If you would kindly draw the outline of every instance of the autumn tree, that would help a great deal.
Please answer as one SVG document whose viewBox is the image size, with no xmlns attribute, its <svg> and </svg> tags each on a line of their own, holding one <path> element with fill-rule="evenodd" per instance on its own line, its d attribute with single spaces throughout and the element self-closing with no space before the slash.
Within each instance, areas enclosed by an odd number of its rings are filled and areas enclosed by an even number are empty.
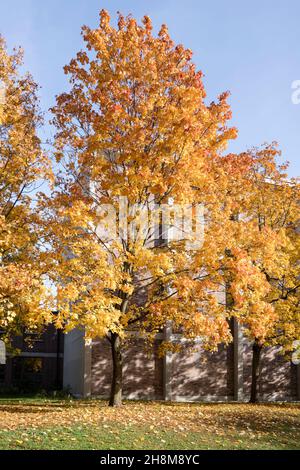
<svg viewBox="0 0 300 470">
<path fill-rule="evenodd" d="M 299 277 L 300 273 L 299 258 L 299 235 L 298 231 L 299 217 L 299 201 L 300 191 L 299 182 L 295 179 L 288 179 L 286 172 L 288 164 L 278 165 L 277 160 L 279 153 L 275 145 L 271 145 L 259 150 L 254 151 L 254 165 L 250 177 L 253 183 L 251 196 L 249 200 L 249 214 L 259 234 L 254 244 L 252 240 L 251 256 L 265 277 L 267 284 L 266 295 L 260 299 L 264 313 L 262 317 L 258 304 L 252 311 L 252 315 L 247 321 L 247 331 L 254 340 L 253 345 L 251 402 L 257 402 L 257 384 L 259 373 L 259 364 L 262 349 L 267 346 L 275 346 L 290 359 L 294 348 L 294 342 L 299 338 L 300 332 L 299 302 L 300 288 Z M 257 250 L 259 240 L 261 244 Z"/>
<path fill-rule="evenodd" d="M 278 163 L 279 151 L 274 143 L 258 149 L 254 149 L 241 155 L 230 155 L 224 162 L 227 173 L 227 201 L 233 202 L 226 217 L 227 229 L 226 253 L 220 273 L 227 285 L 227 296 L 230 300 L 229 308 L 233 317 L 237 319 L 243 327 L 244 332 L 252 343 L 252 369 L 251 402 L 257 402 L 257 386 L 259 375 L 259 367 L 262 349 L 268 346 L 278 346 L 281 352 L 290 355 L 294 348 L 294 341 L 298 339 L 300 331 L 299 312 L 299 235 L 297 231 L 297 225 L 299 221 L 299 182 L 294 179 L 288 179 L 286 173 L 287 165 Z M 232 163 L 237 160 L 245 163 L 243 172 L 238 179 L 232 171 Z"/>
<path fill-rule="evenodd" d="M 22 50 L 15 50 L 10 56 L 6 50 L 5 41 L 0 37 L 0 328 L 5 332 L 2 338 L 8 341 L 13 333 L 20 333 L 22 328 L 26 326 L 32 330 L 36 330 L 49 313 L 46 307 L 46 291 L 43 283 L 42 266 L 40 262 L 38 242 L 39 224 L 31 204 L 31 195 L 37 185 L 49 172 L 47 159 L 43 153 L 37 131 L 42 119 L 38 106 L 37 91 L 37 85 L 29 74 L 23 76 L 19 73 L 22 62 Z"/>
<path fill-rule="evenodd" d="M 101 10 L 99 27 L 93 30 L 84 25 L 82 32 L 86 47 L 64 68 L 70 79 L 71 89 L 57 97 L 53 122 L 56 127 L 56 157 L 62 169 L 52 199 L 44 202 L 46 227 L 52 248 L 52 276 L 57 284 L 57 314 L 56 325 L 68 331 L 76 327 L 84 328 L 86 338 L 105 337 L 111 345 L 113 370 L 110 405 L 120 405 L 122 392 L 122 345 L 128 329 L 137 328 L 149 341 L 169 320 L 188 338 L 202 337 L 204 346 L 214 349 L 218 343 L 230 340 L 226 314 L 207 287 L 205 274 L 193 260 L 195 249 L 184 249 L 185 237 L 169 240 L 163 232 L 174 224 L 174 213 L 167 225 L 158 214 L 163 204 L 179 204 L 193 213 L 192 203 L 202 203 L 208 196 L 195 198 L 195 187 L 204 194 L 209 185 L 210 160 L 218 158 L 229 139 L 235 137 L 235 130 L 226 127 L 230 114 L 226 93 L 209 105 L 205 105 L 205 93 L 200 72 L 195 69 L 191 51 L 171 41 L 166 25 L 162 26 L 157 36 L 153 35 L 151 20 L 144 16 L 141 26 L 132 18 L 119 15 L 117 28 L 111 26 L 108 12 Z M 108 213 L 116 216 L 117 231 L 112 233 Z M 190 231 L 188 238 L 191 243 L 195 237 Z M 124 211 L 128 214 L 124 223 Z"/>
</svg>

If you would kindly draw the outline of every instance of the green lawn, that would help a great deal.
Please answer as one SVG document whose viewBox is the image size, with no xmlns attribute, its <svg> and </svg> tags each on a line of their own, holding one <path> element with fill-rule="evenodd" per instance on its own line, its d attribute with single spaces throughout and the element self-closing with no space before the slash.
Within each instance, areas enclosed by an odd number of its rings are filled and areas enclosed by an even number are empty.
<svg viewBox="0 0 300 470">
<path fill-rule="evenodd" d="M 143 402 L 127 402 L 121 409 L 110 409 L 104 401 L 25 399 L 10 400 L 0 399 L 0 449 L 174 449 L 300 449 L 300 405 L 296 404 L 269 405 L 227 404 L 180 404 Z"/>
</svg>

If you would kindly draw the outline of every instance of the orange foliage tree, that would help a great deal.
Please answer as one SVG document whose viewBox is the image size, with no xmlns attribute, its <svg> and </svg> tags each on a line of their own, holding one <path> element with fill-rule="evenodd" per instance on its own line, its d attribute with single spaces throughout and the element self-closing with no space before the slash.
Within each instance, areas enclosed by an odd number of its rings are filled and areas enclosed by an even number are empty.
<svg viewBox="0 0 300 470">
<path fill-rule="evenodd" d="M 62 168 L 53 197 L 44 202 L 46 227 L 52 248 L 51 276 L 58 286 L 56 325 L 68 331 L 75 327 L 84 328 L 87 339 L 98 336 L 107 338 L 111 346 L 113 369 L 110 405 L 120 405 L 122 393 L 122 343 L 129 328 L 136 328 L 149 340 L 170 320 L 188 338 L 202 337 L 204 346 L 214 349 L 218 343 L 231 340 L 225 310 L 208 287 L 207 274 L 195 260 L 196 249 L 184 249 L 185 237 L 166 241 L 163 233 L 155 233 L 154 218 L 160 227 L 166 227 L 158 214 L 162 204 L 170 204 L 171 198 L 175 204 L 186 205 L 193 214 L 192 204 L 211 204 L 216 207 L 212 186 L 214 166 L 229 139 L 235 137 L 236 131 L 226 126 L 231 115 L 225 92 L 217 102 L 206 105 L 201 73 L 194 68 L 191 51 L 172 41 L 164 24 L 154 37 L 150 18 L 144 17 L 141 26 L 131 17 L 119 16 L 117 28 L 111 26 L 108 12 L 101 10 L 99 27 L 93 30 L 85 26 L 82 31 L 86 47 L 64 69 L 70 77 L 71 90 L 60 95 L 53 110 L 56 129 L 56 157 Z M 114 236 L 108 229 L 108 212 L 116 214 L 118 229 Z M 121 219 L 120 202 L 128 213 L 125 226 Z M 205 266 L 212 266 L 213 258 L 207 251 Z M 137 210 L 141 223 L 135 224 L 133 214 Z M 146 219 L 147 230 L 141 228 Z M 151 215 L 143 217 L 144 209 Z M 169 226 L 174 224 L 174 213 Z"/>
<path fill-rule="evenodd" d="M 230 155 L 223 160 L 223 170 L 226 175 L 224 187 L 220 186 L 219 199 L 232 202 L 225 217 L 223 228 L 227 225 L 224 249 L 225 254 L 218 272 L 227 290 L 227 308 L 243 327 L 244 333 L 253 342 L 251 402 L 257 401 L 257 385 L 259 374 L 259 366 L 262 347 L 277 346 L 282 353 L 290 354 L 294 349 L 294 341 L 299 338 L 300 330 L 299 303 L 299 235 L 297 231 L 299 220 L 299 182 L 294 179 L 288 180 L 286 173 L 287 165 L 279 165 L 276 160 L 279 155 L 276 145 L 272 144 L 238 155 Z M 239 166 L 239 179 L 234 170 L 237 161 L 245 163 Z"/>
<path fill-rule="evenodd" d="M 38 326 L 44 322 L 49 315 L 46 290 L 43 281 L 43 266 L 40 262 L 39 237 L 39 221 L 31 206 L 30 194 L 34 189 L 37 183 L 49 173 L 48 161 L 41 149 L 40 141 L 37 135 L 37 129 L 41 122 L 41 115 L 38 107 L 37 92 L 37 86 L 30 75 L 21 76 L 19 70 L 22 60 L 22 50 L 15 50 L 11 56 L 6 50 L 5 41 L 0 37 L 0 328 L 6 332 L 1 338 L 9 341 L 12 333 L 20 333 L 25 325 L 32 330 L 37 330 Z"/>
<path fill-rule="evenodd" d="M 259 149 L 255 149 L 250 153 L 253 159 L 253 164 L 248 176 L 250 185 L 246 200 L 244 217 L 245 223 L 243 238 L 242 252 L 247 254 L 255 270 L 261 272 L 255 276 L 258 286 L 254 289 L 259 295 L 255 302 L 251 298 L 248 307 L 238 319 L 246 326 L 245 332 L 253 342 L 251 402 L 257 402 L 257 384 L 259 376 L 259 366 L 262 348 L 269 346 L 276 346 L 279 352 L 286 355 L 290 360 L 294 347 L 294 342 L 300 338 L 300 318 L 299 314 L 300 286 L 299 278 L 300 274 L 299 257 L 299 206 L 300 188 L 298 179 L 288 179 L 286 172 L 287 164 L 278 165 L 277 160 L 279 153 L 275 144 L 271 144 Z M 235 297 L 243 287 L 238 283 L 235 287 Z M 260 276 L 264 277 L 259 281 Z"/>
</svg>

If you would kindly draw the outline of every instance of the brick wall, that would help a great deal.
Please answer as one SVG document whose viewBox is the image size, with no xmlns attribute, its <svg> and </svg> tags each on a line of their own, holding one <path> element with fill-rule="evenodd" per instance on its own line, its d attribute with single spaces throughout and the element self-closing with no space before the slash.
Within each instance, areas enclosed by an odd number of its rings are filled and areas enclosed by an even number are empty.
<svg viewBox="0 0 300 470">
<path fill-rule="evenodd" d="M 143 340 L 140 338 L 133 337 L 125 344 L 123 354 L 123 382 L 124 396 L 129 398 L 152 399 L 163 399 L 163 359 L 158 357 L 157 350 L 160 341 L 156 341 L 152 351 L 147 350 Z M 91 385 L 91 395 L 108 396 L 110 387 L 111 377 L 111 359 L 110 346 L 107 340 L 93 341 L 92 348 Z"/>
<path fill-rule="evenodd" d="M 233 374 L 231 348 L 220 347 L 218 351 L 212 353 L 205 351 L 199 346 L 196 352 L 191 353 L 189 350 L 174 354 L 172 358 L 171 367 L 171 380 L 172 400 L 191 399 L 191 400 L 209 398 L 214 399 L 233 398 Z"/>
<path fill-rule="evenodd" d="M 244 338 L 239 346 L 241 350 L 240 361 L 237 365 L 234 360 L 234 350 L 236 346 L 232 343 L 228 347 L 222 346 L 214 353 L 203 351 L 200 344 L 192 352 L 185 347 L 180 353 L 168 354 L 168 361 L 157 356 L 157 349 L 162 337 L 155 342 L 152 352 L 147 351 L 143 340 L 134 334 L 124 348 L 123 358 L 124 376 L 124 396 L 128 398 L 182 401 L 195 401 L 199 400 L 218 401 L 233 400 L 237 398 L 234 392 L 238 373 L 239 379 L 242 384 L 242 390 L 237 399 L 244 401 L 249 400 L 251 381 L 251 346 Z M 297 384 L 299 380 L 299 372 L 297 380 L 297 367 L 284 359 L 275 348 L 270 348 L 262 352 L 261 365 L 261 378 L 259 384 L 259 399 L 264 400 L 297 400 Z M 109 396 L 111 377 L 111 357 L 110 346 L 107 340 L 97 340 L 92 343 L 91 386 L 91 394 L 95 396 Z M 169 372 L 166 375 L 166 366 Z M 168 387 L 166 388 L 166 378 Z"/>
<path fill-rule="evenodd" d="M 258 393 L 259 399 L 268 401 L 275 400 L 297 400 L 297 367 L 283 357 L 279 352 L 278 348 L 273 347 L 271 348 L 263 349 L 261 354 L 260 369 L 260 376 L 258 386 Z M 251 369 L 252 349 L 250 344 L 246 341 L 244 341 L 244 352 L 243 356 L 244 360 L 244 369 L 243 373 L 244 381 L 244 395 L 245 399 L 249 399 L 250 395 L 251 379 Z"/>
</svg>

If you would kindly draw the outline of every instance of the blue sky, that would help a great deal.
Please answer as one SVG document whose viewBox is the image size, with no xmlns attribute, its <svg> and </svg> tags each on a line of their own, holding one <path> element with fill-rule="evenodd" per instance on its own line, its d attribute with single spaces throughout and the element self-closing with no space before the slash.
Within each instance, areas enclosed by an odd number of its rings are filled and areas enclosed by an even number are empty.
<svg viewBox="0 0 300 470">
<path fill-rule="evenodd" d="M 194 60 L 205 75 L 204 80 L 209 102 L 224 90 L 231 90 L 232 122 L 239 130 L 239 138 L 229 146 L 229 150 L 239 152 L 253 145 L 278 140 L 283 153 L 283 159 L 291 162 L 290 175 L 300 176 L 300 105 L 293 104 L 291 98 L 291 85 L 294 80 L 300 80 L 300 2 L 296 0 L 285 2 L 281 0 L 254 0 L 250 2 L 234 0 L 213 0 L 209 2 L 198 0 L 154 0 L 148 1 L 128 0 L 124 1 L 72 0 L 0 0 L 0 32 L 6 38 L 9 49 L 20 44 L 25 50 L 25 61 L 26 67 L 42 87 L 40 93 L 42 106 L 46 111 L 54 102 L 54 95 L 66 90 L 66 79 L 61 68 L 82 48 L 80 29 L 83 23 L 96 28 L 98 21 L 98 14 L 101 8 L 107 8 L 114 21 L 118 10 L 124 14 L 131 13 L 139 20 L 145 13 L 151 17 L 156 29 L 162 23 L 166 23 L 173 39 L 194 50 Z M 45 137 L 50 134 L 50 127 L 45 127 Z"/>
</svg>

